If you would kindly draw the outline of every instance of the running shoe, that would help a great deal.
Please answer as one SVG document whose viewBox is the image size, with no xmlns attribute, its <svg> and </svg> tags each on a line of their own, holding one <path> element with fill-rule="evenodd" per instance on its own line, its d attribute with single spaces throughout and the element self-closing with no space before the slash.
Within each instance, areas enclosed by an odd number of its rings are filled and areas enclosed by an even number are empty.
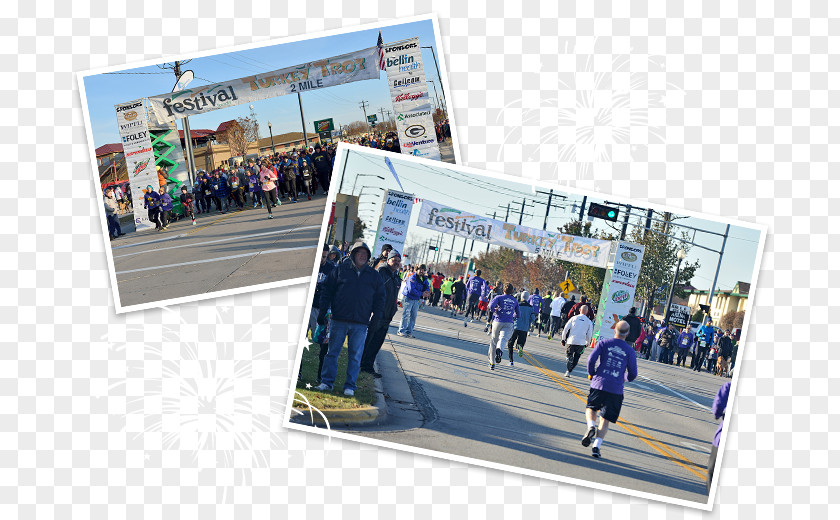
<svg viewBox="0 0 840 520">
<path fill-rule="evenodd" d="M 332 391 L 333 387 L 324 383 L 320 384 L 314 388 L 315 390 L 324 391 Z"/>
<path fill-rule="evenodd" d="M 518 348 L 518 354 L 521 358 L 523 355 L 523 348 L 524 347 L 520 346 Z"/>
<path fill-rule="evenodd" d="M 196 221 L 194 219 L 192 222 L 192 225 L 196 225 Z"/>
<path fill-rule="evenodd" d="M 401 332 L 400 333 L 399 331 L 395 334 L 400 337 L 405 337 L 406 335 Z"/>
<path fill-rule="evenodd" d="M 495 360 L 497 364 L 500 363 L 501 363 L 502 355 L 502 349 L 497 347 L 495 351 Z"/>
<path fill-rule="evenodd" d="M 510 361 L 510 366 L 514 366 L 514 362 L 512 361 Z"/>
<path fill-rule="evenodd" d="M 548 340 L 552 340 L 553 335 L 551 334 L 550 333 L 547 337 Z"/>
<path fill-rule="evenodd" d="M 484 329 L 484 333 L 487 333 L 489 329 L 489 325 L 485 325 Z"/>
<path fill-rule="evenodd" d="M 465 319 L 464 323 L 464 327 L 467 327 L 467 322 Z"/>
<path fill-rule="evenodd" d="M 269 214 L 268 219 L 273 219 L 273 215 Z"/>
<path fill-rule="evenodd" d="M 491 371 L 495 370 L 495 366 L 492 362 L 490 365 L 490 369 Z"/>
<path fill-rule="evenodd" d="M 593 425 L 584 436 L 581 440 L 581 444 L 585 447 L 588 447 L 596 436 L 597 430 Z M 592 448 L 595 449 L 597 448 Z"/>
<path fill-rule="evenodd" d="M 310 200 L 311 202 L 312 198 L 310 195 L 309 195 L 307 195 L 309 201 Z"/>
<path fill-rule="evenodd" d="M 565 377 L 568 378 L 570 378 L 570 371 L 567 370 L 565 373 Z"/>
<path fill-rule="evenodd" d="M 350 396 L 350 397 L 354 396 L 354 390 L 350 389 L 345 389 L 343 393 L 344 393 L 345 396 Z"/>
<path fill-rule="evenodd" d="M 601 456 L 600 449 L 597 447 L 593 447 L 592 450 L 592 457 L 597 458 L 601 458 Z"/>
</svg>

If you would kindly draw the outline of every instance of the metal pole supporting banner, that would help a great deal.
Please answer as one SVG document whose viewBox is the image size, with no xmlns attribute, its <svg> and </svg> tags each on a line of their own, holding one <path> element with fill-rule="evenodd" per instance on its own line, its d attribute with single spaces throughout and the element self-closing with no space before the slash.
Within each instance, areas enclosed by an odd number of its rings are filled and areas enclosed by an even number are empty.
<svg viewBox="0 0 840 520">
<path fill-rule="evenodd" d="M 300 112 L 303 134 L 305 146 L 308 150 L 309 144 L 308 146 L 308 141 L 304 116 L 302 105 L 302 101 L 301 99 L 300 92 L 297 93 L 299 104 Z"/>
<path fill-rule="evenodd" d="M 671 312 L 670 310 L 671 304 L 675 290 L 675 287 L 679 273 L 680 266 L 683 258 L 678 258 L 678 262 L 677 264 L 668 299 L 666 303 L 665 313 L 663 323 L 666 326 L 668 326 Z"/>
<path fill-rule="evenodd" d="M 584 214 L 587 198 L 587 196 L 584 196 L 582 201 L 580 210 L 579 215 L 579 219 L 582 223 Z"/>
<path fill-rule="evenodd" d="M 453 233 L 452 242 L 449 253 L 448 262 L 446 263 L 451 263 L 452 259 L 452 255 L 454 248 L 455 241 L 456 235 L 455 236 Z"/>
<path fill-rule="evenodd" d="M 547 221 L 549 214 L 553 193 L 553 189 L 550 189 L 549 193 L 548 202 L 546 208 L 546 212 L 544 220 L 543 230 L 545 231 L 547 228 Z"/>
</svg>

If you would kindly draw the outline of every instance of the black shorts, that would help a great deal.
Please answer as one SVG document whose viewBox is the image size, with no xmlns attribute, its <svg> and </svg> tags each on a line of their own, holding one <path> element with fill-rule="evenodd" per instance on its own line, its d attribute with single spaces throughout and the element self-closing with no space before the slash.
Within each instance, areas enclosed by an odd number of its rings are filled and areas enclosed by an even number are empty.
<svg viewBox="0 0 840 520">
<path fill-rule="evenodd" d="M 451 300 L 452 296 L 451 294 L 443 294 L 444 301 L 445 300 Z"/>
<path fill-rule="evenodd" d="M 587 402 L 587 408 L 598 410 L 604 409 L 604 419 L 613 423 L 617 422 L 623 401 L 623 394 L 616 394 L 597 389 L 591 388 Z"/>
</svg>

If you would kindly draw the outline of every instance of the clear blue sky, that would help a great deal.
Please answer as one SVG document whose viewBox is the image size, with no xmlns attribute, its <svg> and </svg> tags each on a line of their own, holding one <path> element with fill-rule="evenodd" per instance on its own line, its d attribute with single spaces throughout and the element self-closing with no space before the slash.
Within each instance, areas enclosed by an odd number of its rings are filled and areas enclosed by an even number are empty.
<svg viewBox="0 0 840 520">
<path fill-rule="evenodd" d="M 269 46 L 236 52 L 226 52 L 211 56 L 194 59 L 181 68 L 193 70 L 196 78 L 191 85 L 197 86 L 235 79 L 376 46 L 379 28 Z M 153 66 L 121 70 L 132 74 L 100 74 L 84 78 L 85 87 L 95 149 L 105 144 L 120 142 L 114 106 L 119 103 L 170 92 L 175 84 L 174 72 Z M 336 126 L 365 119 L 359 101 L 368 101 L 367 115 L 376 113 L 381 121 L 380 107 L 393 112 L 385 72 L 381 71 L 379 80 L 368 80 L 301 93 L 307 132 L 313 132 L 313 121 L 332 117 Z M 271 122 L 274 135 L 302 131 L 297 95 L 286 95 L 253 103 L 263 137 L 269 137 L 267 122 Z M 432 20 L 382 27 L 381 32 L 385 43 L 419 36 L 420 45 L 436 47 Z M 214 111 L 190 118 L 191 129 L 216 129 L 221 122 L 250 115 L 248 103 L 234 107 Z M 429 87 L 430 96 L 443 96 L 431 50 L 422 48 L 424 68 L 427 80 L 435 81 Z M 438 48 L 434 48 L 439 65 L 442 58 Z M 139 72 L 153 74 L 133 74 Z"/>
<path fill-rule="evenodd" d="M 429 200 L 481 215 L 493 216 L 495 210 L 498 220 L 504 220 L 507 204 L 512 203 L 508 221 L 518 223 L 523 197 L 527 200 L 522 225 L 542 229 L 546 211 L 547 195 L 535 194 L 533 186 L 523 179 L 510 181 L 476 176 L 448 169 L 446 165 L 432 166 L 392 158 L 404 189 L 419 198 Z M 382 204 L 382 195 L 385 189 L 400 189 L 382 157 L 351 151 L 349 157 L 345 176 L 340 192 L 360 195 L 360 216 L 370 231 L 364 238 L 372 246 Z M 732 225 L 726 247 L 716 289 L 731 290 L 738 281 L 751 282 L 760 236 L 760 231 Z M 564 206 L 560 208 L 552 207 L 547 222 L 547 230 L 554 231 L 569 221 L 578 219 L 578 213 L 572 211 L 572 204 L 581 202 L 582 196 L 566 192 L 559 185 L 554 191 L 553 205 Z M 689 250 L 686 262 L 699 260 L 701 265 L 691 282 L 697 289 L 706 290 L 710 288 L 718 259 L 718 254 L 695 247 Z M 407 245 L 421 243 L 430 238 L 437 238 L 439 233 L 415 226 L 420 207 L 416 204 L 410 222 Z M 712 220 L 689 217 L 675 222 L 723 234 L 726 225 Z M 722 237 L 697 232 L 696 243 L 714 249 L 720 249 Z M 452 244 L 452 235 L 444 234 L 442 259 L 448 258 L 448 251 Z M 633 202 L 607 196 L 606 199 L 590 197 L 587 202 Z M 602 219 L 594 219 L 593 228 L 611 231 Z M 464 239 L 455 238 L 455 255 L 460 254 Z M 486 249 L 486 244 L 475 242 L 474 255 Z M 633 214 L 644 214 L 643 210 L 635 210 Z"/>
</svg>

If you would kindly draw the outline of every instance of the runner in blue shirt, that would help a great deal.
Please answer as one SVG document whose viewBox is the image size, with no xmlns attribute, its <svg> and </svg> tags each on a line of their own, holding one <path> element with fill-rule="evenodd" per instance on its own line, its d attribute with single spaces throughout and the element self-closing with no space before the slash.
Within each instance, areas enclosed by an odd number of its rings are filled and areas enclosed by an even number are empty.
<svg viewBox="0 0 840 520">
<path fill-rule="evenodd" d="M 591 381 L 586 410 L 586 417 L 588 429 L 581 442 L 584 447 L 588 447 L 593 442 L 592 457 L 601 458 L 600 447 L 608 430 L 610 422 L 614 423 L 618 420 L 623 400 L 623 388 L 625 380 L 631 383 L 637 376 L 637 367 L 635 351 L 626 343 L 626 338 L 630 331 L 630 325 L 624 321 L 619 321 L 615 326 L 614 338 L 600 340 L 596 345 L 588 360 L 588 371 Z M 597 412 L 603 408 L 604 412 L 596 428 Z"/>
</svg>

